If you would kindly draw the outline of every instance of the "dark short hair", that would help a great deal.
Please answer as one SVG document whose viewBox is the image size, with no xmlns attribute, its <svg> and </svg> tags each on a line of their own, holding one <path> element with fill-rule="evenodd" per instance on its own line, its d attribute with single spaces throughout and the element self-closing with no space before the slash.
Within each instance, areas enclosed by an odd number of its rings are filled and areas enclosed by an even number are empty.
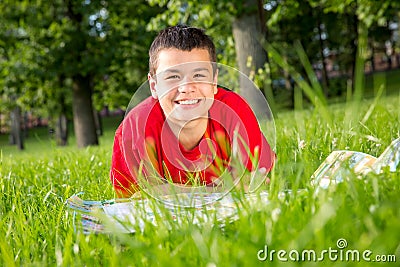
<svg viewBox="0 0 400 267">
<path fill-rule="evenodd" d="M 149 52 L 149 69 L 150 75 L 154 75 L 156 70 L 158 66 L 158 58 L 159 52 L 163 49 L 174 48 L 185 51 L 190 51 L 195 48 L 208 50 L 210 57 L 210 62 L 216 62 L 216 55 L 215 46 L 211 38 L 207 35 L 203 29 L 192 27 L 185 25 L 179 25 L 162 29 L 152 43 Z"/>
</svg>

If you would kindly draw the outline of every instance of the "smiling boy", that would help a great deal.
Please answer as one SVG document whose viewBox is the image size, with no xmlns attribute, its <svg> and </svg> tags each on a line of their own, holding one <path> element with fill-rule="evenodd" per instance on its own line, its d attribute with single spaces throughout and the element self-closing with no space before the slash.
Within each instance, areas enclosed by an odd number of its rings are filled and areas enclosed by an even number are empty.
<svg viewBox="0 0 400 267">
<path fill-rule="evenodd" d="M 144 187 L 150 186 L 163 188 L 161 192 L 170 193 L 167 189 L 172 184 L 181 185 L 180 188 L 202 186 L 213 188 L 220 185 L 227 173 L 241 176 L 240 170 L 232 164 L 237 161 L 248 172 L 260 171 L 266 176 L 274 164 L 275 156 L 259 127 L 257 120 L 250 107 L 242 97 L 235 93 L 217 86 L 218 74 L 214 44 L 202 29 L 179 25 L 162 30 L 154 40 L 149 51 L 149 72 L 148 79 L 151 95 L 131 110 L 118 128 L 115 135 L 111 171 L 111 180 L 119 197 L 128 197 Z"/>
</svg>

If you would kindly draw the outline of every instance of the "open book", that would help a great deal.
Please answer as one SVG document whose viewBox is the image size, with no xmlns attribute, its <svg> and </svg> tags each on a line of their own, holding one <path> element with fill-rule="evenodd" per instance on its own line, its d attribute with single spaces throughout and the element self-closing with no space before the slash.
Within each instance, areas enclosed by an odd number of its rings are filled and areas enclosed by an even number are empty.
<svg viewBox="0 0 400 267">
<path fill-rule="evenodd" d="M 339 183 L 344 181 L 351 171 L 361 176 L 371 172 L 378 174 L 382 172 L 383 168 L 389 168 L 390 172 L 395 172 L 397 167 L 399 166 L 400 158 L 400 137 L 391 143 L 378 158 L 365 153 L 345 150 L 333 151 L 317 169 L 312 176 L 311 179 L 312 184 L 316 185 L 322 188 L 327 188 L 329 185 Z"/>
<path fill-rule="evenodd" d="M 227 193 L 183 193 L 175 195 L 169 195 L 163 196 L 162 202 L 151 198 L 139 199 L 135 200 L 131 199 L 117 199 L 102 201 L 98 201 L 82 200 L 79 196 L 74 195 L 67 200 L 68 205 L 73 211 L 74 223 L 75 229 L 84 233 L 96 232 L 113 233 L 133 233 L 137 231 L 143 231 L 146 224 L 150 223 L 156 226 L 161 220 L 164 226 L 168 223 L 181 222 L 185 220 L 192 224 L 213 223 L 217 222 L 222 226 L 227 222 L 231 222 L 237 219 L 238 212 L 246 204 L 246 210 L 259 210 L 262 206 L 257 203 L 262 203 L 265 205 L 269 202 L 268 197 L 268 192 L 264 191 L 257 194 L 245 194 L 243 199 L 243 194 Z M 174 205 L 174 203 L 183 203 L 185 200 L 198 203 L 190 206 Z M 199 203 L 207 203 L 205 206 Z"/>
<path fill-rule="evenodd" d="M 225 193 L 186 193 L 162 196 L 161 202 L 150 198 L 140 199 L 116 199 L 101 201 L 83 200 L 78 195 L 74 195 L 67 199 L 67 204 L 73 213 L 75 230 L 85 233 L 133 233 L 137 231 L 143 231 L 146 225 L 150 223 L 154 225 L 161 221 L 170 223 L 188 221 L 193 224 L 210 223 L 219 223 L 222 227 L 225 223 L 235 221 L 242 210 L 259 210 L 269 204 L 268 191 L 263 191 L 252 194 L 241 194 L 233 192 Z M 319 167 L 312 176 L 311 182 L 318 188 L 326 188 L 331 185 L 344 181 L 351 171 L 360 175 L 364 175 L 370 172 L 380 173 L 385 167 L 394 173 L 399 166 L 400 158 L 400 138 L 398 138 L 377 158 L 365 153 L 344 150 L 340 151 L 333 151 Z M 282 197 L 291 191 L 281 192 Z M 190 205 L 179 205 L 186 202 Z M 242 209 L 244 205 L 247 209 Z"/>
</svg>

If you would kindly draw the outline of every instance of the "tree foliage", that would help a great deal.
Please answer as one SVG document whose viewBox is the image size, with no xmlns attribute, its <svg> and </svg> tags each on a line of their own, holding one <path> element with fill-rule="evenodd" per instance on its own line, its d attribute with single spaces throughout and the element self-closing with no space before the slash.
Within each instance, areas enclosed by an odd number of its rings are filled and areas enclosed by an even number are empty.
<svg viewBox="0 0 400 267">
<path fill-rule="evenodd" d="M 158 8 L 151 8 L 144 2 L 127 3 L 123 1 L 95 1 L 59 0 L 57 1 L 22 1 L 11 4 L 7 2 L 0 3 L 6 12 L 1 21 L 8 30 L 3 33 L 9 40 L 2 38 L 5 54 L 2 58 L 2 70 L 3 98 L 7 99 L 15 95 L 17 102 L 26 109 L 31 101 L 47 108 L 47 114 L 67 113 L 73 107 L 74 130 L 80 147 L 98 143 L 92 109 L 106 106 L 123 106 L 122 101 L 126 104 L 143 77 L 147 68 L 146 60 L 147 42 L 153 34 L 144 28 L 146 21 L 158 12 Z"/>
<path fill-rule="evenodd" d="M 270 89 L 272 85 L 275 94 L 280 93 L 281 79 L 284 79 L 284 93 L 293 98 L 294 89 L 293 76 L 267 57 L 269 51 L 254 48 L 262 40 L 266 41 L 280 53 L 283 62 L 293 67 L 307 80 L 306 71 L 294 48 L 295 44 L 301 44 L 324 89 L 325 95 L 334 95 L 341 92 L 332 80 L 332 73 L 339 77 L 346 76 L 354 80 L 360 33 L 367 28 L 365 52 L 363 56 L 372 69 L 376 68 L 374 60 L 374 54 L 384 55 L 391 69 L 392 55 L 400 50 L 399 30 L 400 4 L 395 0 L 378 1 L 368 0 L 253 0 L 240 1 L 212 0 L 207 2 L 195 1 L 151 0 L 146 1 L 96 0 L 13 1 L 3 0 L 0 4 L 2 15 L 0 19 L 0 112 L 5 113 L 18 107 L 23 111 L 29 110 L 39 116 L 52 117 L 56 122 L 61 116 L 73 121 L 79 147 L 98 143 L 93 114 L 105 107 L 112 109 L 124 108 L 135 91 L 146 79 L 149 46 L 157 31 L 169 25 L 186 24 L 205 28 L 216 44 L 219 62 L 238 68 L 257 82 L 267 95 L 271 95 Z"/>
</svg>

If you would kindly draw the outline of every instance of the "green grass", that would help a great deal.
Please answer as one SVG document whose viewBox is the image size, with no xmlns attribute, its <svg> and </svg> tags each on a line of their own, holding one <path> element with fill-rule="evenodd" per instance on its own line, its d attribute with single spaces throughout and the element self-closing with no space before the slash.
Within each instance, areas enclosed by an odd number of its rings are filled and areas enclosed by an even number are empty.
<svg viewBox="0 0 400 267">
<path fill-rule="evenodd" d="M 46 156 L 46 154 L 56 152 L 62 153 L 68 151 L 76 151 L 76 142 L 73 129 L 69 129 L 69 137 L 67 146 L 63 147 L 57 146 L 54 138 L 54 134 L 50 134 L 47 127 L 41 127 L 28 131 L 28 138 L 24 138 L 24 145 L 25 149 L 21 151 L 18 150 L 16 146 L 9 144 L 9 136 L 5 134 L 0 135 L 0 149 L 4 155 L 17 159 L 21 157 L 29 156 L 42 157 L 42 155 Z M 104 117 L 102 121 L 104 130 L 103 135 L 99 137 L 99 142 L 102 147 L 112 148 L 113 140 L 113 136 L 118 125 L 122 118 L 120 117 Z M 73 128 L 71 124 L 69 128 Z"/>
<path fill-rule="evenodd" d="M 0 266 L 282 266 L 321 266 L 320 262 L 305 261 L 284 263 L 278 260 L 276 253 L 273 260 L 260 261 L 256 254 L 267 245 L 269 250 L 314 250 L 318 253 L 324 250 L 337 249 L 336 242 L 341 238 L 347 239 L 347 249 L 370 250 L 375 255 L 396 255 L 397 263 L 386 263 L 331 261 L 326 254 L 324 266 L 398 266 L 400 259 L 400 172 L 366 176 L 363 180 L 354 179 L 314 196 L 309 177 L 332 150 L 339 149 L 356 150 L 378 156 L 392 140 L 400 135 L 400 95 L 394 94 L 379 100 L 362 100 L 357 113 L 352 113 L 354 104 L 336 104 L 327 108 L 333 123 L 329 124 L 317 109 L 310 109 L 280 113 L 276 121 L 278 162 L 272 174 L 272 181 L 270 186 L 271 202 L 261 208 L 260 212 L 242 210 L 238 220 L 222 228 L 217 225 L 192 225 L 189 221 L 175 226 L 168 230 L 162 223 L 157 227 L 147 224 L 145 232 L 132 235 L 84 235 L 74 232 L 71 214 L 65 206 L 65 200 L 74 193 L 85 192 L 84 199 L 109 199 L 115 196 L 108 177 L 111 157 L 112 138 L 116 124 L 110 121 L 104 136 L 100 140 L 101 146 L 78 150 L 72 143 L 67 148 L 57 148 L 43 133 L 35 139 L 27 140 L 25 152 L 19 152 L 8 146 L 1 147 L 0 172 Z M 278 197 L 278 193 L 287 189 L 307 189 L 301 193 Z"/>
</svg>

